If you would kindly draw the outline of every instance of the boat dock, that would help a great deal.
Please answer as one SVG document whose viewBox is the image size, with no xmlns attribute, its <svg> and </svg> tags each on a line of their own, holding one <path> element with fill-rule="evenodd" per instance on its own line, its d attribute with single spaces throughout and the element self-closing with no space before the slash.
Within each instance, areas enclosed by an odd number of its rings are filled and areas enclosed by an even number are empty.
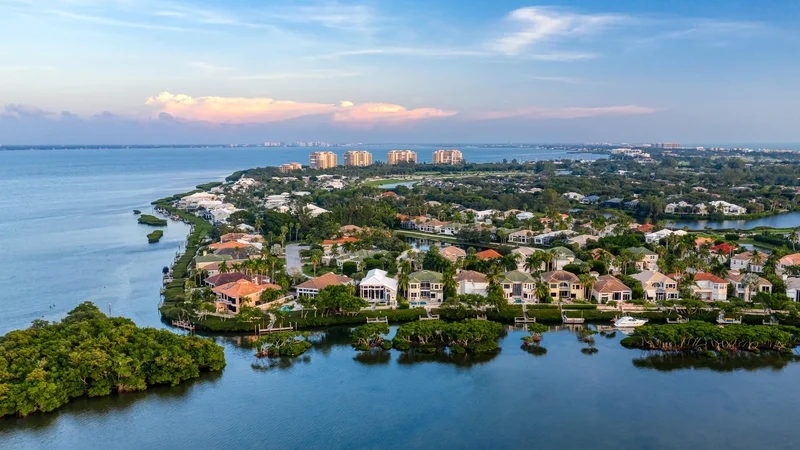
<svg viewBox="0 0 800 450">
<path fill-rule="evenodd" d="M 674 319 L 667 318 L 666 321 L 667 324 L 684 324 L 689 322 L 689 320 L 690 319 L 679 316 L 678 318 Z"/>
<path fill-rule="evenodd" d="M 171 324 L 175 327 L 185 329 L 190 331 L 193 332 L 195 331 L 195 326 L 190 323 L 190 322 L 182 320 L 172 320 Z"/>
<path fill-rule="evenodd" d="M 721 311 L 716 321 L 717 323 L 721 325 L 732 324 L 741 324 L 742 322 L 741 318 L 740 316 L 737 320 L 736 318 L 725 317 L 725 312 Z"/>
<path fill-rule="evenodd" d="M 573 318 L 566 316 L 566 312 L 562 311 L 562 323 L 565 324 L 583 324 L 586 320 L 582 317 Z"/>
<path fill-rule="evenodd" d="M 582 324 L 586 321 L 583 317 L 583 312 L 581 312 L 581 317 L 568 317 L 565 310 L 563 310 L 563 309 L 559 303 L 559 308 L 561 311 L 562 324 Z"/>
<path fill-rule="evenodd" d="M 367 317 L 366 319 L 366 323 L 381 323 L 388 324 L 388 317 L 384 316 L 381 316 L 377 317 Z"/>
<path fill-rule="evenodd" d="M 775 326 L 779 325 L 779 320 L 774 316 L 770 316 L 770 317 L 767 321 L 767 319 L 762 320 L 762 324 L 765 325 L 771 326 Z"/>
<path fill-rule="evenodd" d="M 256 329 L 257 334 L 263 334 L 277 332 L 289 331 L 293 331 L 296 329 L 296 325 L 289 324 L 291 325 L 284 327 L 275 327 L 272 323 L 266 328 L 261 328 L 259 325 Z"/>
<path fill-rule="evenodd" d="M 430 320 L 438 320 L 440 319 L 440 315 L 436 314 L 437 315 L 432 314 L 430 309 L 426 309 L 427 316 L 419 316 L 419 320 L 421 321 Z"/>
<path fill-rule="evenodd" d="M 536 323 L 536 317 L 530 317 L 527 313 L 527 305 L 523 303 L 522 307 L 523 313 L 523 317 L 514 317 L 514 322 L 515 326 L 523 325 L 531 323 Z"/>
</svg>

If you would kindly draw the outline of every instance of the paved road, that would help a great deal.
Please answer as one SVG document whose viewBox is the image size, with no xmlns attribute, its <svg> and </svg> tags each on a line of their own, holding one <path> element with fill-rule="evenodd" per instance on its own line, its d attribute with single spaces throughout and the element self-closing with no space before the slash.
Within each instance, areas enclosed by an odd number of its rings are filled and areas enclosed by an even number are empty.
<svg viewBox="0 0 800 450">
<path fill-rule="evenodd" d="M 288 244 L 285 250 L 286 262 L 286 272 L 291 273 L 296 270 L 302 273 L 302 264 L 300 256 L 300 250 L 307 249 L 310 247 L 299 244 Z"/>
</svg>

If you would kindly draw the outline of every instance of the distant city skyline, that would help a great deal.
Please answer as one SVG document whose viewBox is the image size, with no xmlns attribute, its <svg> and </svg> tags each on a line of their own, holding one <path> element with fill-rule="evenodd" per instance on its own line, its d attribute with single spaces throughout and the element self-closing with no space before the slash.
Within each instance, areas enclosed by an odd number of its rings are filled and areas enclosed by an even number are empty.
<svg viewBox="0 0 800 450">
<path fill-rule="evenodd" d="M 800 142 L 797 118 L 800 33 L 800 4 L 787 2 L 706 1 L 612 1 L 537 3 L 512 0 L 473 2 L 407 0 L 403 2 L 272 1 L 234 0 L 224 3 L 207 0 L 158 1 L 150 0 L 0 0 L 0 38 L 13 44 L 0 49 L 0 144 L 132 144 L 231 143 L 310 140 L 341 142 L 648 142 L 671 141 L 685 143 Z"/>
</svg>

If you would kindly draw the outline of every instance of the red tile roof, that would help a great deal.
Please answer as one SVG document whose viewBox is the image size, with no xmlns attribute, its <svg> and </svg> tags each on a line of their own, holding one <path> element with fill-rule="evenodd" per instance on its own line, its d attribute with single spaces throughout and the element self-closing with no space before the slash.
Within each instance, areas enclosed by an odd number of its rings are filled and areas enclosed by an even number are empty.
<svg viewBox="0 0 800 450">
<path fill-rule="evenodd" d="M 730 245 L 726 243 L 721 243 L 723 244 L 716 245 L 710 248 L 709 250 L 716 253 L 723 254 L 729 254 L 738 247 L 735 246 L 737 245 Z"/>
<path fill-rule="evenodd" d="M 719 277 L 709 273 L 701 272 L 695 274 L 695 281 L 709 281 L 713 283 L 718 283 L 723 284 L 727 283 L 727 281 Z"/>
<path fill-rule="evenodd" d="M 488 249 L 477 253 L 476 256 L 479 259 L 484 260 L 501 258 L 502 256 L 501 254 L 496 251 L 492 249 Z"/>
<path fill-rule="evenodd" d="M 358 239 L 353 237 L 341 237 L 343 238 L 329 240 L 325 240 L 323 241 L 323 245 L 331 245 L 336 244 L 341 245 L 347 242 L 352 242 L 350 243 L 358 242 Z"/>
<path fill-rule="evenodd" d="M 313 278 L 296 286 L 298 288 L 314 289 L 321 290 L 330 285 L 341 285 L 350 283 L 353 279 L 330 272 L 315 278 Z"/>
</svg>

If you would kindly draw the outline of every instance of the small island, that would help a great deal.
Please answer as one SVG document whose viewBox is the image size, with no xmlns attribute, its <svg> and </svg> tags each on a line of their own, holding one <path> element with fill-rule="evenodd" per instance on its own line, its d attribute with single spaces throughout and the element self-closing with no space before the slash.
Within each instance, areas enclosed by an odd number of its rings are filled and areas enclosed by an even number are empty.
<svg viewBox="0 0 800 450">
<path fill-rule="evenodd" d="M 633 335 L 620 340 L 624 347 L 670 352 L 697 352 L 711 356 L 733 352 L 748 351 L 757 353 L 762 350 L 783 352 L 789 351 L 800 343 L 800 329 L 790 326 L 746 325 L 741 324 L 722 327 L 706 322 L 698 321 L 691 321 L 684 324 L 660 325 L 647 325 L 636 329 Z"/>
<path fill-rule="evenodd" d="M 148 241 L 150 243 L 155 243 L 159 242 L 163 235 L 164 234 L 162 230 L 155 230 L 147 235 Z"/>
<path fill-rule="evenodd" d="M 141 211 L 137 209 L 134 209 L 133 212 L 134 215 L 140 215 L 141 213 Z"/>
<path fill-rule="evenodd" d="M 127 392 L 142 391 L 153 385 L 166 384 L 174 386 L 184 381 L 199 377 L 202 371 L 219 371 L 225 367 L 225 355 L 222 347 L 209 340 L 194 336 L 180 336 L 165 330 L 137 327 L 130 319 L 119 317 L 107 317 L 91 302 L 84 302 L 73 310 L 60 322 L 34 321 L 31 327 L 25 330 L 13 331 L 0 338 L 0 417 L 13 414 L 24 416 L 38 412 L 49 412 L 66 404 L 73 398 L 83 396 L 95 397 Z"/>
<path fill-rule="evenodd" d="M 161 219 L 152 215 L 142 214 L 138 219 L 138 223 L 140 224 L 152 226 L 167 226 L 168 222 L 166 219 Z"/>
</svg>

